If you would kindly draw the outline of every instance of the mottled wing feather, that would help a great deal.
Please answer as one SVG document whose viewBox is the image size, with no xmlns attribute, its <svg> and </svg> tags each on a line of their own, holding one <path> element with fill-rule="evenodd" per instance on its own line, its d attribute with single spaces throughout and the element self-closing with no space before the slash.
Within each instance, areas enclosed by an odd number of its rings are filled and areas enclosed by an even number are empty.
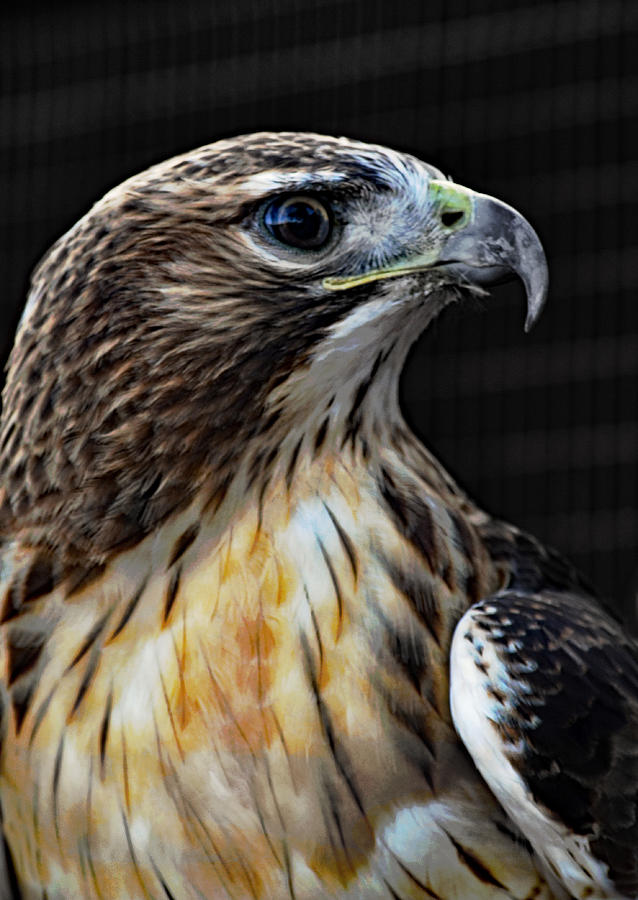
<svg viewBox="0 0 638 900">
<path fill-rule="evenodd" d="M 532 593 L 509 589 L 475 604 L 462 618 L 454 634 L 451 662 L 451 701 L 454 724 L 485 780 L 534 848 L 546 870 L 574 896 L 629 897 L 638 896 L 638 646 L 594 600 L 572 593 L 547 591 Z"/>
<path fill-rule="evenodd" d="M 494 564 L 504 567 L 507 571 L 507 587 L 527 594 L 546 591 L 574 593 L 595 597 L 595 590 L 578 569 L 558 551 L 542 543 L 532 535 L 520 530 L 511 524 L 492 517 L 484 517 L 475 525 L 481 540 Z M 615 617 L 614 609 L 606 608 L 611 617 Z"/>
</svg>

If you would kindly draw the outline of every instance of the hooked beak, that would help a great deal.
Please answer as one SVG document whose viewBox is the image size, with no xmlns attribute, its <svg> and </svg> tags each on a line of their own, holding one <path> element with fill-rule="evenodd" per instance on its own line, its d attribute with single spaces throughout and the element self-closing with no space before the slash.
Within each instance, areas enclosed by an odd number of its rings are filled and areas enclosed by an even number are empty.
<svg viewBox="0 0 638 900">
<path fill-rule="evenodd" d="M 442 269 L 458 284 L 489 286 L 517 276 L 523 282 L 527 297 L 527 313 L 525 330 L 529 331 L 540 315 L 546 299 L 548 286 L 548 273 L 545 255 L 537 235 L 526 219 L 510 206 L 494 198 L 446 181 L 432 180 L 428 187 L 427 233 L 424 237 L 425 248 L 413 256 L 404 258 L 389 266 L 350 277 L 324 279 L 324 287 L 331 290 L 343 290 L 369 282 L 421 271 Z"/>
</svg>

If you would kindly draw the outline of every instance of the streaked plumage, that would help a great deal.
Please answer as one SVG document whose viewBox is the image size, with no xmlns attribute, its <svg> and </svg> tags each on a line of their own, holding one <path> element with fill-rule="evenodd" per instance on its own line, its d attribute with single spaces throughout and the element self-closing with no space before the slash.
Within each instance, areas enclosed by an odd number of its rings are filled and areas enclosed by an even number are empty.
<svg viewBox="0 0 638 900">
<path fill-rule="evenodd" d="M 397 402 L 398 378 L 410 344 L 446 304 L 513 269 L 527 284 L 530 323 L 540 311 L 546 287 L 543 253 L 530 226 L 506 205 L 456 186 L 416 159 L 378 147 L 306 134 L 260 134 L 214 144 L 150 169 L 111 192 L 55 246 L 37 270 L 9 366 L 1 431 L 2 528 L 0 796 L 7 849 L 4 897 L 76 898 L 438 898 L 448 900 L 638 897 L 638 659 L 635 646 L 569 565 L 531 538 L 480 511 L 405 426 Z"/>
</svg>

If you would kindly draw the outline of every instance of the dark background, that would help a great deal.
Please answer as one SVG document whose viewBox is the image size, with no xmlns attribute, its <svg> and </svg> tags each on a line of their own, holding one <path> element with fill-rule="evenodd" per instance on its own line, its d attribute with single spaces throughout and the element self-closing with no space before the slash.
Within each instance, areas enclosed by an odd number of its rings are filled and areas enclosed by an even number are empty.
<svg viewBox="0 0 638 900">
<path fill-rule="evenodd" d="M 450 310 L 417 345 L 402 384 L 409 419 L 472 494 L 490 510 L 512 520 L 569 554 L 606 594 L 629 612 L 638 541 L 638 273 L 636 228 L 638 167 L 633 125 L 638 105 L 638 4 L 633 0 L 497 0 L 493 2 L 370 0 L 239 0 L 232 2 L 159 2 L 52 4 L 40 13 L 22 4 L 17 12 L 1 14 L 0 61 L 1 339 L 6 349 L 26 293 L 29 271 L 50 244 L 111 186 L 154 162 L 224 136 L 261 129 L 294 129 L 343 134 L 408 150 L 443 169 L 461 183 L 507 200 L 531 219 L 546 247 L 552 278 L 549 304 L 536 330 L 525 336 L 522 288 L 508 286 L 481 307 Z"/>
</svg>

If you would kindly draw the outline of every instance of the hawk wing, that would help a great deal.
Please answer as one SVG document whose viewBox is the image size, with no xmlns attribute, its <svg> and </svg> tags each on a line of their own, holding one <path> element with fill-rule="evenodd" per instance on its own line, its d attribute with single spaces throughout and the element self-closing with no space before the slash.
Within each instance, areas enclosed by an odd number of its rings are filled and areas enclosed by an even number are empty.
<svg viewBox="0 0 638 900">
<path fill-rule="evenodd" d="M 482 777 L 532 846 L 548 880 L 576 898 L 638 897 L 638 646 L 595 601 L 574 591 L 506 589 L 470 607 L 455 629 L 451 654 L 451 707 L 454 724 Z"/>
</svg>

